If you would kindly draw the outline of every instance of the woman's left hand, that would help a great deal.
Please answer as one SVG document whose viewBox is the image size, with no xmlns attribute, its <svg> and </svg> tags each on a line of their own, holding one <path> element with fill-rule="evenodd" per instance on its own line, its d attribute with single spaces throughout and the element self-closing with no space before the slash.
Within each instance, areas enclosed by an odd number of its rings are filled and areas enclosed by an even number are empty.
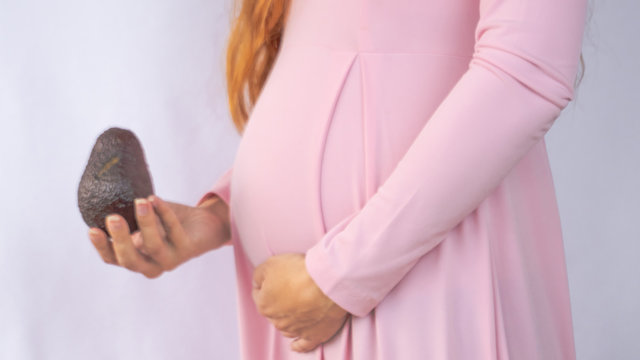
<svg viewBox="0 0 640 360">
<path fill-rule="evenodd" d="M 347 318 L 348 313 L 329 298 L 321 291 L 307 272 L 305 264 L 305 258 L 303 254 L 283 254 L 271 257 L 255 269 L 253 279 L 253 298 L 260 313 L 269 319 L 280 332 L 286 337 L 295 338 L 291 345 L 292 350 L 299 352 L 308 352 L 332 338 L 343 326 Z"/>
</svg>

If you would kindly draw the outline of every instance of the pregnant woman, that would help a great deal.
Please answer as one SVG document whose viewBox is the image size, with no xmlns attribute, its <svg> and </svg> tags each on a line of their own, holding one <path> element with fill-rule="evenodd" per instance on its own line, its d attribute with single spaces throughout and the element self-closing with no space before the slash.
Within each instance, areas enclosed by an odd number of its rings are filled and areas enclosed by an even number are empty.
<svg viewBox="0 0 640 360">
<path fill-rule="evenodd" d="M 156 197 L 136 200 L 140 231 L 130 236 L 126 224 L 117 214 L 107 218 L 108 235 L 94 228 L 89 235 L 104 260 L 153 277 L 207 251 L 229 243 L 235 250 L 242 359 L 405 359 L 575 359 L 573 332 L 561 228 L 544 136 L 573 97 L 578 70 L 587 0 L 244 0 L 231 34 L 228 51 L 228 87 L 232 118 L 242 136 L 234 164 L 195 207 L 170 203 Z"/>
</svg>

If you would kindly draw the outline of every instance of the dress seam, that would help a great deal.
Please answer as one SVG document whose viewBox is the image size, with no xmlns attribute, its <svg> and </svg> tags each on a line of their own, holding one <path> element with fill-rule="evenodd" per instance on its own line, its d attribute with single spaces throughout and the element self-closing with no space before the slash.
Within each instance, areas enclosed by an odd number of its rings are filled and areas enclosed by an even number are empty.
<svg viewBox="0 0 640 360">
<path fill-rule="evenodd" d="M 358 57 L 358 53 L 355 53 L 344 73 L 335 92 L 329 113 L 328 112 L 326 123 L 324 127 L 320 148 L 321 150 L 319 155 L 317 171 L 317 176 L 314 177 L 317 181 L 316 186 L 318 195 L 317 200 L 321 230 L 323 235 L 327 232 L 327 228 L 325 220 L 325 212 L 323 205 L 322 179 L 324 164 L 324 160 L 326 153 L 326 145 L 329 134 L 335 115 L 337 107 L 344 89 L 345 84 L 349 76 Z"/>
<path fill-rule="evenodd" d="M 359 204 L 362 208 L 366 203 L 371 193 L 371 182 L 369 176 L 369 171 L 370 167 L 368 165 L 369 158 L 368 145 L 368 138 L 367 133 L 369 129 L 367 125 L 367 118 L 365 102 L 365 89 L 364 82 L 365 80 L 364 67 L 361 56 L 358 59 L 360 67 L 360 85 L 361 115 L 362 139 L 363 163 L 364 193 L 363 203 Z"/>
<path fill-rule="evenodd" d="M 509 355 L 507 345 L 505 342 L 504 331 L 504 321 L 502 317 L 500 293 L 498 292 L 499 284 L 497 277 L 497 269 L 495 263 L 496 259 L 495 258 L 493 235 L 490 231 L 485 231 L 488 243 L 491 272 L 491 287 L 493 303 L 494 338 L 495 352 L 496 360 L 509 360 Z M 485 230 L 487 224 L 489 224 L 486 217 L 482 216 L 479 220 L 485 224 Z M 481 213 L 481 209 L 476 209 L 477 212 Z"/>
<path fill-rule="evenodd" d="M 288 43 L 286 47 L 311 48 L 319 48 L 328 50 L 332 52 L 361 54 L 382 55 L 428 55 L 457 58 L 467 60 L 473 59 L 473 53 L 467 54 L 444 53 L 442 52 L 425 51 L 389 50 L 368 50 L 359 48 L 351 49 L 343 49 L 315 44 L 304 44 Z"/>
</svg>

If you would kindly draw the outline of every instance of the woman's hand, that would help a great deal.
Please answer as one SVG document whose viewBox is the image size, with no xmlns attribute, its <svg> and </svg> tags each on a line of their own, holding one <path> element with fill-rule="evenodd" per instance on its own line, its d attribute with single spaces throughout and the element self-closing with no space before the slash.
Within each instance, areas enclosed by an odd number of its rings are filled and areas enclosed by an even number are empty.
<svg viewBox="0 0 640 360">
<path fill-rule="evenodd" d="M 196 207 L 192 207 L 164 201 L 156 196 L 151 196 L 147 199 L 135 199 L 135 213 L 139 231 L 131 234 L 125 220 L 119 214 L 109 215 L 106 220 L 106 226 L 111 242 L 102 230 L 95 228 L 89 229 L 89 237 L 105 263 L 122 266 L 132 271 L 141 273 L 149 278 L 156 278 L 166 271 L 170 271 L 186 261 L 203 253 L 221 246 L 230 239 L 228 212 L 228 207 L 219 197 L 212 197 Z"/>
<path fill-rule="evenodd" d="M 319 289 L 306 270 L 304 255 L 300 254 L 285 254 L 273 256 L 255 269 L 253 279 L 254 283 L 253 296 L 259 312 L 270 320 L 274 325 L 285 337 L 296 338 L 290 346 L 294 351 L 303 352 L 308 352 L 332 338 L 343 326 L 347 318 L 348 313 L 336 304 Z"/>
</svg>

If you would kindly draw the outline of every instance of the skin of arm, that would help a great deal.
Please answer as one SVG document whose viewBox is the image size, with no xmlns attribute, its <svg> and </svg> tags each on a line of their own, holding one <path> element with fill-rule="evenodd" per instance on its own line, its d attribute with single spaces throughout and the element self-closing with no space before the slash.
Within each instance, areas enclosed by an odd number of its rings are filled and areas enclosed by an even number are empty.
<svg viewBox="0 0 640 360">
<path fill-rule="evenodd" d="M 331 339 L 343 326 L 350 314 L 323 293 L 306 270 L 304 254 L 290 254 L 275 255 L 254 269 L 252 295 L 258 311 L 264 316 L 286 337 L 293 338 L 291 349 L 298 352 L 307 352 L 313 350 L 319 345 Z"/>
<path fill-rule="evenodd" d="M 106 226 L 108 234 L 97 228 L 90 228 L 89 236 L 94 246 L 105 263 L 120 266 L 150 278 L 156 278 L 166 271 L 171 271 L 181 264 L 208 251 L 219 248 L 230 241 L 229 212 L 227 204 L 215 195 L 201 202 L 196 207 L 165 201 L 156 196 L 151 196 L 146 199 L 136 199 L 135 204 L 136 217 L 140 230 L 130 235 L 127 223 L 120 215 L 114 214 L 106 217 Z"/>
</svg>

